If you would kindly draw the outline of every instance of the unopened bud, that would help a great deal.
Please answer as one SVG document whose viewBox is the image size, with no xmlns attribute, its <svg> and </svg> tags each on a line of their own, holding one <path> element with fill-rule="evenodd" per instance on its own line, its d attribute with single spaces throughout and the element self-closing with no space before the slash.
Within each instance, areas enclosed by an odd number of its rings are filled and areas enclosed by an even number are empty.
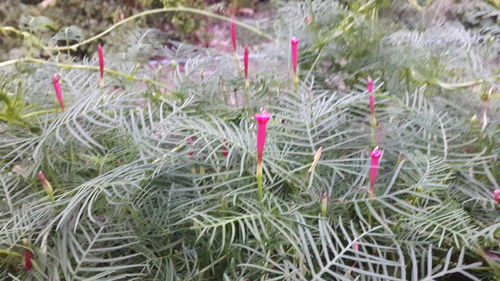
<svg viewBox="0 0 500 281">
<path fill-rule="evenodd" d="M 325 216 L 327 211 L 328 205 L 328 195 L 325 191 L 325 193 L 323 193 L 321 201 L 321 213 L 324 217 Z"/>
</svg>

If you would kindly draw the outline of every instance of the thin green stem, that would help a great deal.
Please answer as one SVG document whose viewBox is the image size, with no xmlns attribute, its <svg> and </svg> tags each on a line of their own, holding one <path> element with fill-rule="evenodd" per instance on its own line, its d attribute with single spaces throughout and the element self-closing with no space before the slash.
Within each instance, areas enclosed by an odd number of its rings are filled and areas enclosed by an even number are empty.
<svg viewBox="0 0 500 281">
<path fill-rule="evenodd" d="M 0 255 L 5 255 L 17 257 L 21 257 L 22 255 L 16 252 L 11 251 L 7 250 L 0 250 Z"/>
<path fill-rule="evenodd" d="M 41 59 L 31 58 L 24 58 L 22 59 L 18 59 L 6 61 L 0 63 L 0 68 L 20 63 L 37 63 L 46 65 L 50 65 L 65 69 L 78 69 L 96 71 L 94 72 L 100 71 L 99 67 L 95 66 L 91 66 L 74 64 L 68 64 L 52 62 L 46 61 Z M 168 90 L 167 86 L 152 80 L 144 78 L 140 78 L 132 75 L 126 74 L 113 70 L 108 69 L 104 69 L 104 72 L 112 75 L 124 78 L 131 81 L 138 81 L 157 86 Z"/>
<path fill-rule="evenodd" d="M 21 118 L 26 119 L 24 118 L 29 118 L 35 116 L 44 114 L 49 113 L 54 113 L 60 111 L 57 109 L 46 109 L 48 110 L 43 110 L 32 112 L 26 114 L 21 116 Z"/>
<path fill-rule="evenodd" d="M 293 80 L 294 88 L 294 92 L 297 93 L 298 93 L 299 79 L 299 77 L 298 73 L 294 73 Z"/>
<path fill-rule="evenodd" d="M 263 174 L 262 163 L 258 163 L 257 166 L 256 176 L 258 187 L 258 200 L 262 200 L 263 198 L 264 189 L 263 186 Z"/>
<path fill-rule="evenodd" d="M 412 79 L 422 84 L 428 83 L 426 84 L 436 85 L 444 89 L 453 90 L 451 89 L 465 88 L 485 83 L 486 82 L 491 82 L 491 83 L 495 82 L 500 81 L 500 73 L 486 78 L 469 81 L 458 83 L 450 83 L 442 81 L 436 78 L 431 79 L 427 79 L 422 75 L 415 70 L 411 69 L 409 73 Z"/>
<path fill-rule="evenodd" d="M 249 110 L 251 105 L 250 88 L 250 84 L 248 79 L 245 79 L 245 92 L 246 100 L 246 104 L 248 108 Z"/>
<path fill-rule="evenodd" d="M 373 149 L 377 146 L 376 133 L 377 123 L 376 118 L 373 112 L 370 117 L 371 138 L 371 148 Z"/>
<path fill-rule="evenodd" d="M 39 38 L 35 36 L 28 32 L 22 31 L 10 26 L 3 26 L 5 27 L 0 27 L 0 32 L 9 33 L 13 33 L 20 36 L 24 37 L 24 39 L 28 39 L 29 40 L 36 46 L 41 48 L 45 51 L 47 51 L 47 46 L 44 45 Z"/>
<path fill-rule="evenodd" d="M 320 46 L 315 59 L 308 72 L 304 80 L 304 81 L 308 81 L 308 80 L 314 69 L 319 60 L 320 56 L 321 56 L 325 45 L 322 45 Z"/>
</svg>

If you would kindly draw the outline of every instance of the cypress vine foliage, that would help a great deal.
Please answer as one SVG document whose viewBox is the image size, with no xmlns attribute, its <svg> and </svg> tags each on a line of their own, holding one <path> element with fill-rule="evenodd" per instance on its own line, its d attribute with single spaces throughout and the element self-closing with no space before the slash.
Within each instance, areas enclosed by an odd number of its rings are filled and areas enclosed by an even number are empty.
<svg viewBox="0 0 500 281">
<path fill-rule="evenodd" d="M 0 62 L 0 277 L 4 280 L 466 280 L 494 280 L 500 278 L 499 160 L 500 120 L 498 98 L 498 41 L 490 34 L 491 26 L 477 33 L 454 22 L 433 21 L 434 17 L 420 16 L 420 24 L 401 22 L 392 12 L 431 13 L 434 6 L 415 8 L 413 1 L 357 1 L 355 6 L 331 0 L 288 2 L 275 11 L 272 20 L 259 22 L 230 19 L 207 11 L 180 7 L 151 10 L 120 21 L 101 34 L 84 37 L 74 36 L 63 46 L 57 36 L 40 37 L 12 28 L 1 28 L 22 37 L 27 47 L 24 56 Z M 161 31 L 134 26 L 133 19 L 170 12 L 202 15 L 227 25 L 227 43 L 231 44 L 231 22 L 238 27 L 238 46 L 229 53 L 168 40 Z M 99 54 L 77 61 L 69 53 L 107 36 L 117 39 L 106 41 L 105 66 L 99 67 Z M 266 114 L 265 153 L 258 156 L 256 113 Z M 244 45 L 255 41 L 247 58 L 249 70 L 245 75 L 243 64 Z M 292 56 L 291 42 L 294 35 L 299 42 L 297 53 Z M 147 61 L 152 57 L 165 59 Z"/>
</svg>

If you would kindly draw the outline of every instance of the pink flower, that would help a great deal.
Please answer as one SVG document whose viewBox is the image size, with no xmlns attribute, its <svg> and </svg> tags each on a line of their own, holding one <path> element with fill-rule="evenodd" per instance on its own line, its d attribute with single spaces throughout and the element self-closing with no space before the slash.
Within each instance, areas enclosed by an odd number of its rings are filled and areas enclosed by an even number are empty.
<svg viewBox="0 0 500 281">
<path fill-rule="evenodd" d="M 353 244 L 353 247 L 355 251 L 359 251 L 359 245 L 360 247 L 359 242 L 358 244 L 357 242 Z"/>
<path fill-rule="evenodd" d="M 255 114 L 255 118 L 258 123 L 257 132 L 257 164 L 256 175 L 258 191 L 258 199 L 262 201 L 264 191 L 263 182 L 263 169 L 262 164 L 264 148 L 266 139 L 266 135 L 267 123 L 271 117 L 267 111 L 261 109 L 261 113 Z"/>
<path fill-rule="evenodd" d="M 292 65 L 294 73 L 295 74 L 297 74 L 298 54 L 298 47 L 299 39 L 298 39 L 294 37 L 291 40 L 291 53 Z"/>
<path fill-rule="evenodd" d="M 236 53 L 236 23 L 233 21 L 230 26 L 231 37 L 233 49 Z"/>
<path fill-rule="evenodd" d="M 257 134 L 257 152 L 258 164 L 262 164 L 263 155 L 266 138 L 267 123 L 270 119 L 271 118 L 270 114 L 266 111 L 261 109 L 261 113 L 255 114 L 255 118 L 258 123 Z"/>
<path fill-rule="evenodd" d="M 31 269 L 32 269 L 33 265 L 32 264 L 33 255 L 34 256 L 32 252 L 28 250 L 24 250 L 23 252 L 24 262 L 23 270 L 27 271 Z"/>
<path fill-rule="evenodd" d="M 245 80 L 248 81 L 248 71 L 249 55 L 249 50 L 247 45 L 245 45 L 244 50 L 244 70 Z"/>
<path fill-rule="evenodd" d="M 64 110 L 64 100 L 63 100 L 61 88 L 60 83 L 60 78 L 58 75 L 54 75 L 52 78 L 53 85 L 58 102 L 61 109 L 62 110 Z"/>
<path fill-rule="evenodd" d="M 378 174 L 379 166 L 380 159 L 382 155 L 382 151 L 377 148 L 379 147 L 376 147 L 370 154 L 371 157 L 369 174 L 370 190 L 370 194 L 373 195 L 374 193 L 374 188 Z"/>
<path fill-rule="evenodd" d="M 104 54 L 102 46 L 99 44 L 97 48 L 98 48 L 99 68 L 100 66 L 100 78 L 103 79 L 104 77 Z"/>
<path fill-rule="evenodd" d="M 372 95 L 370 95 L 369 98 L 369 104 L 370 112 L 372 115 L 375 114 L 375 97 Z"/>
<path fill-rule="evenodd" d="M 374 114 L 375 112 L 375 98 L 373 94 L 374 90 L 374 82 L 369 76 L 367 84 L 368 92 L 370 93 L 369 100 L 369 106 L 371 114 Z"/>
<path fill-rule="evenodd" d="M 367 87 L 369 93 L 373 93 L 374 91 L 374 81 L 369 77 L 368 76 Z"/>
<path fill-rule="evenodd" d="M 496 200 L 497 204 L 500 204 L 500 189 L 496 189 L 498 190 L 494 190 L 493 193 L 494 199 Z"/>
<path fill-rule="evenodd" d="M 98 50 L 98 55 L 100 71 L 100 86 L 103 87 L 104 85 L 104 54 L 102 46 L 99 44 L 97 48 Z"/>
</svg>

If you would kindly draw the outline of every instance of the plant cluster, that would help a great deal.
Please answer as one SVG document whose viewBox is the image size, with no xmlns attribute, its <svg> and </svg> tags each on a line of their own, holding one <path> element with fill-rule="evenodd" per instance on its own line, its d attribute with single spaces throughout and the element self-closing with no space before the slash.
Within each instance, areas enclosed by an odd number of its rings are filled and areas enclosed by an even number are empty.
<svg viewBox="0 0 500 281">
<path fill-rule="evenodd" d="M 62 44 L 49 28 L 45 37 L 11 28 L 30 48 L 25 57 L 0 61 L 0 280 L 439 280 L 494 280 L 500 278 L 500 164 L 498 160 L 500 134 L 498 54 L 500 47 L 493 28 L 470 31 L 458 22 L 442 22 L 420 13 L 431 13 L 435 4 L 417 9 L 413 2 L 367 0 L 349 6 L 340 1 L 309 0 L 283 4 L 270 21 L 240 21 L 206 11 L 181 6 L 152 9 L 125 19 L 89 39 L 75 37 Z M 187 13 L 223 21 L 227 26 L 227 38 L 234 50 L 229 53 L 169 40 L 162 31 L 133 27 L 132 20 L 163 13 Z M 106 37 L 109 43 L 96 47 L 94 55 L 78 61 L 70 52 Z M 397 15 L 413 13 L 415 17 L 402 24 Z"/>
</svg>

